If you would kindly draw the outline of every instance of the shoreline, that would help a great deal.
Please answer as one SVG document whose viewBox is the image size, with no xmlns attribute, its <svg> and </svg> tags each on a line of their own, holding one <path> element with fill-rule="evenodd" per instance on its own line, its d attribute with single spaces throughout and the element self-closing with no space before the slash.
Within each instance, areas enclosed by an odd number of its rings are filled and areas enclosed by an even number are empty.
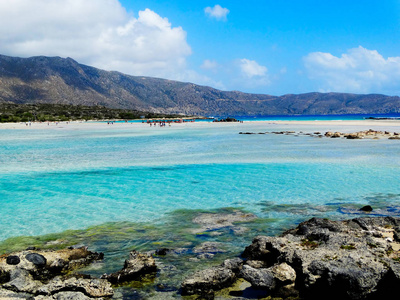
<svg viewBox="0 0 400 300">
<path fill-rule="evenodd" d="M 376 126 L 383 127 L 387 126 L 392 127 L 400 127 L 400 120 L 303 120 L 247 120 L 242 123 L 232 122 L 220 122 L 214 123 L 211 121 L 200 121 L 180 123 L 172 123 L 173 127 L 190 124 L 191 126 L 212 125 L 213 127 L 220 126 L 225 126 L 236 125 L 245 126 L 250 124 L 255 125 L 255 124 L 266 125 L 288 125 L 327 126 L 367 126 L 371 127 Z M 64 121 L 62 122 L 46 122 L 0 123 L 0 129 L 44 129 L 65 128 L 65 126 L 72 127 L 76 129 L 98 127 L 96 128 L 113 126 L 116 127 L 130 127 L 135 126 L 148 127 L 147 123 L 127 121 L 129 122 L 115 122 L 112 124 L 108 124 L 107 121 Z"/>
</svg>

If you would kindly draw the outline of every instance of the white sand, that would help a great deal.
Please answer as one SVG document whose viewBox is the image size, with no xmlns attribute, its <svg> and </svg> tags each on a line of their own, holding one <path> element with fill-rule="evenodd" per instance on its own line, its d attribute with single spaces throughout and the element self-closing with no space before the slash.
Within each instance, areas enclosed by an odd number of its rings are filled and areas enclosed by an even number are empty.
<svg viewBox="0 0 400 300">
<path fill-rule="evenodd" d="M 273 125 L 296 125 L 294 126 L 305 125 L 314 127 L 323 127 L 328 126 L 331 128 L 347 126 L 345 127 L 365 127 L 365 129 L 374 128 L 378 127 L 385 130 L 396 129 L 400 130 L 400 120 L 337 120 L 315 121 L 303 121 L 276 120 L 272 121 L 244 121 L 244 123 L 221 123 L 203 122 L 173 123 L 172 127 L 181 126 L 200 126 L 198 127 L 211 126 L 215 127 L 222 126 L 231 126 L 233 125 L 246 127 L 246 124 Z M 0 129 L 47 129 L 51 130 L 64 128 L 67 129 L 87 129 L 117 127 L 121 128 L 126 127 L 149 126 L 148 124 L 144 124 L 140 122 L 129 123 L 123 122 L 115 123 L 111 125 L 106 122 L 98 122 L 92 121 L 86 122 L 75 121 L 71 122 L 57 122 L 59 123 L 51 122 L 50 123 L 44 122 L 39 122 L 25 123 L 0 123 Z"/>
</svg>

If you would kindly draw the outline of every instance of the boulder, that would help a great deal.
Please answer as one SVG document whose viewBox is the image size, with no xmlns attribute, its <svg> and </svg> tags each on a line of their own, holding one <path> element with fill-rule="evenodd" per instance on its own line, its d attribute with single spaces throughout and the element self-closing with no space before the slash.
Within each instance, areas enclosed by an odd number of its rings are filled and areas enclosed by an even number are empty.
<svg viewBox="0 0 400 300">
<path fill-rule="evenodd" d="M 213 291 L 222 289 L 222 288 L 230 286 L 236 279 L 235 273 L 230 269 L 221 266 L 220 266 L 196 272 L 193 276 L 185 279 L 181 285 L 181 289 L 182 295 L 186 295 L 199 294 L 199 295 L 212 293 Z"/>
<path fill-rule="evenodd" d="M 373 211 L 373 208 L 369 205 L 365 205 L 367 206 L 363 206 L 361 209 L 360 207 L 360 211 L 369 212 Z"/>
<path fill-rule="evenodd" d="M 244 265 L 241 271 L 240 276 L 249 282 L 250 282 L 253 287 L 257 288 L 261 288 L 269 290 L 273 290 L 275 287 L 275 281 L 274 276 L 270 269 L 264 268 L 257 269 L 249 266 L 248 265 Z"/>
<path fill-rule="evenodd" d="M 286 296 L 284 297 L 294 296 L 298 294 L 295 288 L 296 273 L 294 269 L 287 264 L 286 263 L 282 263 L 269 268 L 254 268 L 248 265 L 244 265 L 241 271 L 240 276 L 247 281 L 250 282 L 252 287 L 258 289 L 262 289 L 267 290 L 271 294 L 275 296 Z"/>
<path fill-rule="evenodd" d="M 28 253 L 25 257 L 28 261 L 33 263 L 35 266 L 39 267 L 43 267 L 45 266 L 47 261 L 45 257 L 43 255 L 36 253 Z"/>
<path fill-rule="evenodd" d="M 11 255 L 6 258 L 6 263 L 10 265 L 18 265 L 20 262 L 20 258 L 18 256 L 14 255 Z"/>
<path fill-rule="evenodd" d="M 129 257 L 125 262 L 124 267 L 119 271 L 108 275 L 104 274 L 101 278 L 106 279 L 112 283 L 121 283 L 119 282 L 129 281 L 137 279 L 141 276 L 147 274 L 153 273 L 157 271 L 157 269 L 154 258 L 151 256 L 146 254 L 142 254 L 136 251 L 131 251 Z"/>
</svg>

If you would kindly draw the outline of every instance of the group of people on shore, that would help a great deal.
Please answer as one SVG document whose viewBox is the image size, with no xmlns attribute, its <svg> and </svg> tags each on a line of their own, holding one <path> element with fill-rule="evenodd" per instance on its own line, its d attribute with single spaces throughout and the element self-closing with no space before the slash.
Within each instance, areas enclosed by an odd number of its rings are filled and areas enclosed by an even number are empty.
<svg viewBox="0 0 400 300">
<path fill-rule="evenodd" d="M 182 123 L 191 122 L 195 122 L 195 120 L 193 119 L 183 120 L 185 119 L 179 119 L 177 120 L 150 120 L 144 121 L 143 119 L 142 123 L 146 123 L 145 122 L 150 125 L 150 127 L 159 125 L 161 127 L 165 127 L 168 123 L 168 126 L 171 126 L 172 123 Z"/>
</svg>

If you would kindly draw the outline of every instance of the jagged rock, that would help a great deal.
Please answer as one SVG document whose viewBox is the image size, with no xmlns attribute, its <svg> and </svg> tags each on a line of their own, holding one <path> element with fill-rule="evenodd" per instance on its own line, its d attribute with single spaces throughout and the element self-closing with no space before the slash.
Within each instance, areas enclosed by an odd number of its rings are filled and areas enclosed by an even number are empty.
<svg viewBox="0 0 400 300">
<path fill-rule="evenodd" d="M 249 266 L 250 265 L 244 265 L 241 271 L 240 276 L 252 284 L 253 287 L 267 289 L 267 290 L 271 290 L 275 288 L 275 282 L 274 277 L 270 269 L 264 268 L 257 269 Z"/>
<path fill-rule="evenodd" d="M 85 247 L 75 249 L 73 248 L 55 251 L 53 250 L 34 250 L 34 249 L 17 252 L 7 255 L 0 256 L 0 284 L 0 299 L 11 299 L 18 298 L 22 295 L 23 299 L 33 298 L 34 295 L 37 299 L 68 299 L 68 295 L 54 295 L 60 291 L 80 291 L 93 298 L 108 297 L 112 295 L 113 291 L 109 282 L 105 280 L 93 279 L 54 277 L 80 266 L 86 265 L 95 260 L 103 258 L 102 254 L 91 252 Z M 79 299 L 86 299 L 78 295 Z"/>
<path fill-rule="evenodd" d="M 243 260 L 239 258 L 234 258 L 225 260 L 220 266 L 196 272 L 193 276 L 185 279 L 181 286 L 183 296 L 184 295 L 199 294 L 203 296 L 206 295 L 211 298 L 214 291 L 230 286 L 237 278 L 236 274 L 237 274 L 241 271 L 243 264 Z"/>
<path fill-rule="evenodd" d="M 235 272 L 236 273 L 240 271 L 243 265 L 243 260 L 237 257 L 237 258 L 230 259 L 226 259 L 221 265 L 221 266 L 231 270 Z"/>
<path fill-rule="evenodd" d="M 218 290 L 231 285 L 236 278 L 235 273 L 230 269 L 220 266 L 196 272 L 193 276 L 184 280 L 181 286 L 182 292 L 183 295 L 200 294 L 211 294 L 214 290 Z"/>
<path fill-rule="evenodd" d="M 391 278 L 399 284 L 400 280 L 394 275 L 397 269 L 393 267 L 389 269 L 388 265 L 400 265 L 392 260 L 400 255 L 399 251 L 393 251 L 394 243 L 386 238 L 398 229 L 399 219 L 387 217 L 385 218 L 362 218 L 339 222 L 314 218 L 301 224 L 295 229 L 285 232 L 282 237 L 257 237 L 250 246 L 246 248 L 243 256 L 253 259 L 261 259 L 269 265 L 278 265 L 285 263 L 295 270 L 298 279 L 296 288 L 300 290 L 307 298 L 314 298 L 327 293 L 341 299 L 365 299 L 377 291 L 387 278 Z M 244 266 L 249 274 L 261 274 L 248 266 Z M 260 286 L 260 281 L 253 279 L 252 283 L 256 286 Z"/>
<path fill-rule="evenodd" d="M 4 289 L 0 287 L 0 299 L 5 300 L 13 300 L 17 299 L 32 300 L 36 300 L 32 295 L 25 293 L 18 293 L 10 290 Z"/>
<path fill-rule="evenodd" d="M 253 243 L 247 247 L 245 249 L 242 255 L 242 257 L 246 258 L 250 260 L 256 260 L 263 261 L 267 266 L 271 266 L 277 259 L 280 254 L 281 256 L 280 249 L 276 250 L 273 244 L 276 243 L 280 245 L 288 243 L 285 238 L 276 238 L 264 236 L 257 236 L 253 241 Z"/>
<path fill-rule="evenodd" d="M 258 269 L 259 268 L 264 268 L 268 267 L 268 266 L 265 261 L 259 260 L 247 260 L 246 262 L 246 266 L 247 265 L 254 268 Z"/>
<path fill-rule="evenodd" d="M 264 289 L 271 292 L 275 295 L 279 295 L 284 294 L 287 296 L 292 295 L 297 293 L 294 288 L 296 278 L 296 274 L 295 270 L 286 263 L 284 263 L 268 268 L 254 268 L 248 265 L 244 265 L 241 271 L 240 276 L 252 284 L 253 288 Z"/>
<path fill-rule="evenodd" d="M 35 294 L 37 290 L 42 284 L 39 280 L 34 280 L 31 274 L 26 270 L 17 268 L 17 269 L 12 270 L 10 273 L 10 281 L 4 284 L 3 283 L 3 288 L 17 292 L 23 292 L 28 293 Z"/>
<path fill-rule="evenodd" d="M 387 299 L 394 286 L 400 285 L 400 245 L 399 241 L 400 225 L 400 218 L 382 217 L 368 218 L 360 218 L 344 221 L 332 221 L 325 219 L 314 218 L 300 224 L 297 228 L 287 231 L 280 237 L 259 236 L 254 239 L 252 244 L 247 247 L 241 256 L 246 260 L 242 266 L 239 262 L 237 268 L 231 268 L 237 277 L 242 278 L 251 283 L 253 288 L 264 290 L 271 296 L 286 297 L 299 296 L 308 299 L 319 299 L 324 295 L 337 299 Z M 215 284 L 205 284 L 203 278 L 213 269 L 201 271 L 200 276 L 192 277 L 189 286 L 186 280 L 184 287 L 192 293 L 202 292 L 218 289 L 221 285 Z M 197 282 L 201 282 L 195 288 L 191 287 Z"/>
<path fill-rule="evenodd" d="M 46 284 L 42 286 L 38 290 L 38 294 L 50 295 L 55 294 L 62 291 L 79 291 L 83 293 L 87 296 L 94 298 L 105 297 L 109 297 L 113 295 L 113 290 L 110 283 L 104 279 L 89 279 L 72 277 L 72 278 L 65 279 L 61 277 L 56 277 L 50 281 Z"/>
<path fill-rule="evenodd" d="M 119 271 L 108 275 L 104 274 L 101 278 L 106 279 L 112 283 L 116 283 L 120 282 L 129 281 L 135 279 L 142 275 L 156 272 L 157 269 L 154 258 L 149 255 L 140 253 L 136 251 L 131 251 L 129 256 L 129 260 L 125 260 L 124 268 Z"/>
<path fill-rule="evenodd" d="M 296 279 L 296 273 L 294 269 L 286 263 L 283 263 L 278 265 L 274 265 L 271 269 L 272 275 L 273 273 L 274 278 L 281 286 L 294 283 Z"/>
<path fill-rule="evenodd" d="M 65 249 L 55 251 L 53 250 L 45 250 L 41 251 L 37 250 L 30 250 L 13 253 L 6 256 L 0 256 L 0 273 L 8 273 L 17 267 L 27 270 L 35 277 L 44 277 L 48 276 L 53 277 L 59 273 L 63 272 L 87 265 L 94 261 L 103 259 L 103 254 L 94 252 L 88 251 L 86 247 L 79 248 Z M 10 265 L 7 261 L 10 256 L 14 257 L 13 260 L 19 259 L 20 261 L 18 265 Z"/>
<path fill-rule="evenodd" d="M 80 292 L 62 292 L 55 294 L 53 297 L 53 299 L 58 300 L 90 300 L 91 298 Z"/>
</svg>

